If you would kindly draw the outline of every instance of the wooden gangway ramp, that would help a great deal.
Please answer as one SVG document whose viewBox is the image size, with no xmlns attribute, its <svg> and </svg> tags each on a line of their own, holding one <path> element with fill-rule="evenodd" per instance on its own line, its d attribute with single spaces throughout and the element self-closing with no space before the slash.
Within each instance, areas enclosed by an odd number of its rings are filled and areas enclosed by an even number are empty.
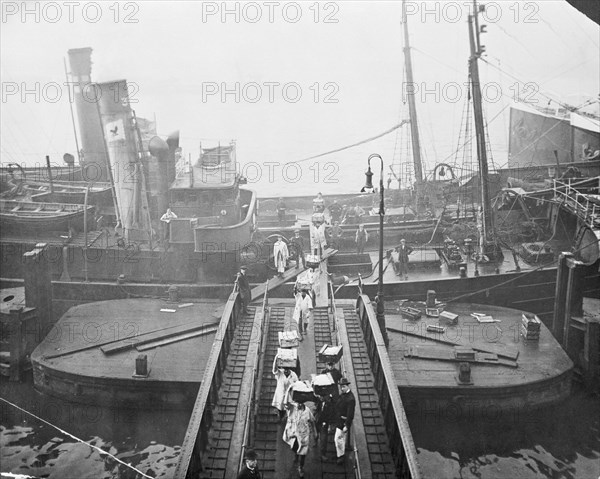
<svg viewBox="0 0 600 479">
<path fill-rule="evenodd" d="M 294 299 L 263 298 L 262 302 L 243 314 L 237 293 L 232 293 L 222 319 L 222 334 L 213 346 L 214 365 L 209 361 L 185 438 L 174 478 L 236 478 L 246 449 L 251 447 L 257 452 L 259 468 L 265 479 L 294 478 L 299 476 L 294 454 L 282 439 L 284 428 L 271 404 L 276 384 L 272 368 L 278 345 L 278 332 L 294 328 Z M 311 324 L 298 349 L 301 369 L 299 378 L 308 379 L 326 366 L 318 361 L 318 351 L 325 344 L 341 344 L 345 352 L 339 367 L 349 380 L 357 402 L 351 434 L 351 451 L 346 452 L 344 464 L 336 464 L 332 432 L 328 435 L 327 460 L 322 459 L 318 444 L 311 445 L 304 468 L 305 477 L 316 478 L 421 478 L 421 474 L 412 437 L 380 332 L 372 328 L 377 324 L 372 306 L 367 296 L 360 296 L 357 300 L 332 301 L 328 306 L 315 308 Z M 329 283 L 326 291 L 333 291 Z"/>
<path fill-rule="evenodd" d="M 251 296 L 252 300 L 262 298 L 266 290 L 268 295 L 268 293 L 287 282 L 294 280 L 300 274 L 307 270 L 307 268 L 299 267 L 301 268 L 295 268 L 293 267 L 286 270 L 281 277 L 275 276 L 265 283 L 259 285 L 251 290 Z M 326 273 L 326 264 L 328 258 L 336 254 L 339 251 L 328 247 L 324 252 L 321 258 L 321 261 L 325 268 Z M 327 276 L 322 274 L 321 277 L 325 277 Z M 325 287 L 323 291 L 327 291 Z M 327 297 L 326 292 L 324 297 Z"/>
</svg>

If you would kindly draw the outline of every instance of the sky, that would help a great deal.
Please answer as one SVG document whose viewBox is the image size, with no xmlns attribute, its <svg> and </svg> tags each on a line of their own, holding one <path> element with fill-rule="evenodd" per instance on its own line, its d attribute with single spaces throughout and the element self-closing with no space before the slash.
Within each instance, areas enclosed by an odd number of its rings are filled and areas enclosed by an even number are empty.
<svg viewBox="0 0 600 479">
<path fill-rule="evenodd" d="M 375 152 L 383 157 L 386 176 L 390 165 L 398 172 L 407 161 L 407 125 L 371 142 L 313 160 L 301 160 L 375 137 L 408 118 L 400 2 L 366 1 L 317 2 L 180 2 L 176 1 L 76 2 L 2 2 L 0 58 L 2 88 L 0 157 L 2 164 L 13 162 L 30 165 L 43 162 L 46 154 L 59 165 L 65 152 L 76 153 L 63 61 L 69 48 L 92 47 L 93 81 L 127 79 L 131 87 L 131 97 L 137 116 L 157 119 L 158 134 L 164 137 L 178 128 L 185 153 L 196 159 L 200 147 L 236 140 L 238 161 L 251 186 L 264 195 L 294 195 L 351 191 L 362 186 L 368 156 Z M 540 105 L 566 103 L 578 106 L 591 99 L 592 103 L 586 110 L 598 112 L 600 81 L 600 27 L 562 0 L 488 2 L 482 23 L 488 24 L 481 40 L 487 49 L 480 66 L 493 163 L 500 168 L 507 162 L 509 105 L 518 96 L 538 100 Z M 470 5 L 464 1 L 408 2 L 407 7 L 419 123 L 426 173 L 438 162 L 463 164 L 463 151 L 456 153 L 464 123 L 469 48 L 467 22 Z"/>
</svg>

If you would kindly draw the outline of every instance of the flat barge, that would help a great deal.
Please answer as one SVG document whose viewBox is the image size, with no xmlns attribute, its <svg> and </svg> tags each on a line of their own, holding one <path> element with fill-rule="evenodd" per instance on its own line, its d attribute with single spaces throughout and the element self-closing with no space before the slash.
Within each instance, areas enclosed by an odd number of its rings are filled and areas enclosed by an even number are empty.
<svg viewBox="0 0 600 479">
<path fill-rule="evenodd" d="M 389 353 L 397 384 L 408 412 L 454 415 L 458 418 L 474 413 L 498 414 L 503 411 L 535 408 L 564 400 L 570 394 L 573 363 L 541 320 L 530 338 L 524 336 L 523 316 L 529 314 L 516 309 L 469 303 L 448 303 L 443 310 L 457 316 L 454 324 L 448 318 L 427 316 L 425 302 L 397 301 L 386 303 L 386 324 L 390 341 Z"/>
<path fill-rule="evenodd" d="M 224 303 L 218 300 L 189 303 L 172 303 L 159 299 L 142 298 L 94 302 L 72 307 L 56 324 L 31 355 L 35 387 L 42 392 L 72 401 L 113 406 L 120 405 L 136 405 L 148 408 L 168 406 L 177 408 L 190 407 L 195 399 L 217 330 Z M 146 371 L 139 363 L 146 356 Z"/>
</svg>

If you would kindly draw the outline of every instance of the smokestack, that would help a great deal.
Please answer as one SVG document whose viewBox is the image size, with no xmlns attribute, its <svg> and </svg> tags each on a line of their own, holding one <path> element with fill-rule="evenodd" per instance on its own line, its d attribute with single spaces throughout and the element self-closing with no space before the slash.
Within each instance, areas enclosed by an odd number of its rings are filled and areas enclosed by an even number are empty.
<svg viewBox="0 0 600 479">
<path fill-rule="evenodd" d="M 159 177 L 158 182 L 158 212 L 159 216 L 163 214 L 169 206 L 168 190 L 169 184 L 168 169 L 168 165 L 170 154 L 169 144 L 157 136 L 155 136 L 149 140 L 148 149 L 152 155 L 157 158 L 158 162 Z"/>
<path fill-rule="evenodd" d="M 180 133 L 178 129 L 170 134 L 166 141 L 169 147 L 169 153 L 167 167 L 168 181 L 170 185 L 175 179 L 176 175 L 176 164 L 175 153 L 179 146 Z"/>
<path fill-rule="evenodd" d="M 107 167 L 108 156 L 102 134 L 102 128 L 97 108 L 98 89 L 91 85 L 91 56 L 92 48 L 87 48 L 70 49 L 68 53 L 72 80 L 74 84 L 74 98 L 82 144 L 83 156 L 82 160 L 83 172 L 83 179 L 89 181 L 104 181 L 108 180 Z"/>
<path fill-rule="evenodd" d="M 141 161 L 139 160 L 137 146 L 139 138 L 139 133 L 133 125 L 133 113 L 130 107 L 128 96 L 128 88 L 125 79 L 111 82 L 96 83 L 100 93 L 98 104 L 104 136 L 106 142 L 118 208 L 126 241 L 144 241 L 149 239 L 150 227 L 148 205 Z"/>
</svg>

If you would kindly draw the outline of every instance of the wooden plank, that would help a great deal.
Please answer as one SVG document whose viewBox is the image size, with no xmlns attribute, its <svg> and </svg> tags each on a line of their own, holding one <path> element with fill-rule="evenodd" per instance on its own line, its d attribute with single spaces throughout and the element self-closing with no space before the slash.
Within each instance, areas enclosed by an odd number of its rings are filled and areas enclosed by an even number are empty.
<svg viewBox="0 0 600 479">
<path fill-rule="evenodd" d="M 107 355 L 116 353 L 133 347 L 139 345 L 148 343 L 152 341 L 165 339 L 174 336 L 189 332 L 207 328 L 215 326 L 215 323 L 209 325 L 205 324 L 186 324 L 171 328 L 166 328 L 142 334 L 114 342 L 108 345 L 101 346 L 100 349 Z"/>
<path fill-rule="evenodd" d="M 218 331 L 218 325 L 216 325 L 212 327 L 203 328 L 202 330 L 190 332 L 186 334 L 152 342 L 138 346 L 136 346 L 136 350 L 143 351 L 165 345 L 191 338 L 208 334 Z"/>
<path fill-rule="evenodd" d="M 389 331 L 415 337 L 421 338 L 445 345 L 463 347 L 464 345 L 453 341 L 445 340 L 439 338 L 440 334 L 438 333 L 431 333 L 431 335 L 421 334 L 388 326 L 385 328 Z M 504 357 L 515 362 L 519 355 L 519 351 L 511 351 L 504 348 L 502 350 L 486 349 L 471 346 L 473 350 L 481 353 L 496 354 L 500 357 Z"/>
<path fill-rule="evenodd" d="M 516 368 L 518 365 L 516 361 L 512 361 L 499 359 L 497 355 L 493 353 L 476 353 L 474 359 L 458 359 L 453 350 L 446 348 L 441 348 L 429 345 L 412 345 L 414 346 L 409 346 L 408 351 L 404 353 L 406 357 L 413 357 L 423 359 L 429 359 L 452 362 L 465 362 L 481 364 L 496 365 L 512 367 Z"/>
</svg>

